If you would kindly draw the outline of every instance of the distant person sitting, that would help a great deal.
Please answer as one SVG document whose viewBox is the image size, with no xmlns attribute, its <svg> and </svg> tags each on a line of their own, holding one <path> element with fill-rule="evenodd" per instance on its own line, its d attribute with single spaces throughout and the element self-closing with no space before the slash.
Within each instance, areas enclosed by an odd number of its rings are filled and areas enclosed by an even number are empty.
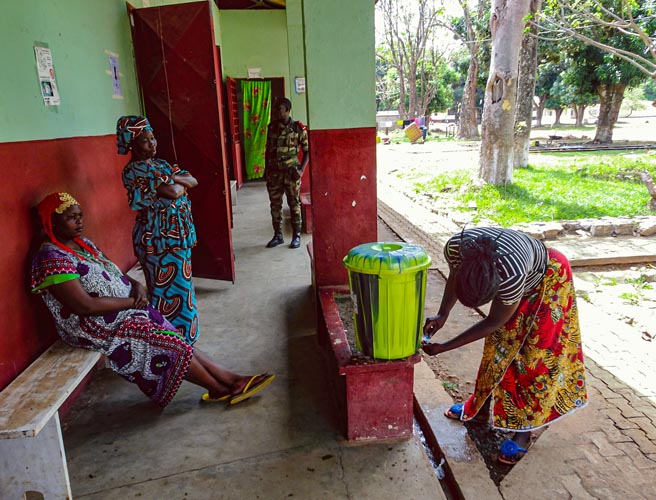
<svg viewBox="0 0 656 500">
<path fill-rule="evenodd" d="M 230 371 L 187 343 L 184 336 L 158 311 L 150 305 L 145 287 L 125 274 L 99 250 L 93 242 L 83 236 L 83 214 L 78 202 L 69 193 L 52 193 L 38 205 L 38 212 L 46 238 L 33 258 L 31 269 L 31 290 L 40 294 L 55 320 L 57 332 L 63 341 L 72 346 L 96 351 L 105 355 L 110 368 L 127 380 L 136 384 L 143 393 L 160 406 L 165 407 L 175 395 L 183 379 L 205 388 L 208 392 L 202 396 L 202 401 L 223 401 L 232 405 L 249 398 L 271 383 L 275 376 L 267 373 L 249 376 L 239 375 Z"/>
<path fill-rule="evenodd" d="M 420 116 L 422 117 L 415 118 L 414 121 L 417 125 L 421 131 L 422 135 L 422 141 L 425 142 L 427 137 L 428 128 L 425 123 L 426 121 L 425 116 Z"/>
</svg>

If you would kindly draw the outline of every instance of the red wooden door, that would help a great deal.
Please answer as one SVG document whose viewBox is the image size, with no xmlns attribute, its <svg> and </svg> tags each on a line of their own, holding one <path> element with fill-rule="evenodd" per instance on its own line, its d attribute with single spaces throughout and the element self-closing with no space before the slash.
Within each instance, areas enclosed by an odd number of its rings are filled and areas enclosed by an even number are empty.
<svg viewBox="0 0 656 500">
<path fill-rule="evenodd" d="M 228 112 L 228 124 L 231 142 L 233 178 L 237 181 L 237 187 L 240 188 L 243 184 L 243 160 L 240 129 L 240 124 L 238 106 L 238 93 L 237 89 L 238 81 L 227 76 L 226 81 Z"/>
<path fill-rule="evenodd" d="M 190 3 L 132 10 L 132 32 L 138 77 L 146 113 L 155 131 L 158 142 L 158 156 L 191 172 L 199 181 L 199 186 L 190 191 L 194 221 L 198 235 L 198 245 L 193 251 L 193 275 L 200 277 L 234 281 L 234 257 L 232 245 L 230 200 L 221 105 L 221 87 L 219 54 L 216 49 L 209 2 Z"/>
</svg>

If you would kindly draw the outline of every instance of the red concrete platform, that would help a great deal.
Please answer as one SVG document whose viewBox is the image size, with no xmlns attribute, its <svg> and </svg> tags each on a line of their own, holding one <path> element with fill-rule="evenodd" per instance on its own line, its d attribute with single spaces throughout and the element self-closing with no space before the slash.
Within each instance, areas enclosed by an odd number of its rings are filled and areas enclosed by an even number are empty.
<svg viewBox="0 0 656 500">
<path fill-rule="evenodd" d="M 369 358 L 351 351 L 334 297 L 337 294 L 349 294 L 348 288 L 340 287 L 320 287 L 318 292 L 319 302 L 319 318 L 318 329 L 319 341 L 329 365 L 343 434 L 348 440 L 359 441 L 402 439 L 411 437 L 413 433 L 413 397 L 414 365 L 421 360 L 418 354 L 399 360 L 388 361 Z"/>
</svg>

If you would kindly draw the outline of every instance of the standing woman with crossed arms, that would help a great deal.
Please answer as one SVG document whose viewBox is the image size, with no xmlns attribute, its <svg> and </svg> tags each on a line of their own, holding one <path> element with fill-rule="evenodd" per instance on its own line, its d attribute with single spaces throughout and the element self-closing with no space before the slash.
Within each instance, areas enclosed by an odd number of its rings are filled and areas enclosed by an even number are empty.
<svg viewBox="0 0 656 500">
<path fill-rule="evenodd" d="M 196 187 L 198 182 L 189 172 L 156 157 L 157 142 L 147 118 L 140 116 L 122 116 L 117 123 L 117 141 L 118 153 L 124 155 L 131 151 L 131 160 L 125 167 L 122 174 L 123 183 L 127 191 L 130 208 L 138 212 L 133 229 L 133 241 L 134 251 L 144 271 L 152 304 L 159 311 L 182 333 L 189 344 L 193 345 L 200 333 L 195 294 L 192 281 L 191 250 L 196 244 L 196 234 L 191 211 L 191 203 L 187 196 L 187 190 Z"/>
</svg>

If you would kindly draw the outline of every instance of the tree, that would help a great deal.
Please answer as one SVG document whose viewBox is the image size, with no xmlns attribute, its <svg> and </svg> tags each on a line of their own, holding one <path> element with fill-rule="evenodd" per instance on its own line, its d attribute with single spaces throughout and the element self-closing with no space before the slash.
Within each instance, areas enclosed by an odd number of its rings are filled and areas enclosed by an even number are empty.
<svg viewBox="0 0 656 500">
<path fill-rule="evenodd" d="M 559 75 L 551 88 L 545 103 L 545 108 L 554 110 L 555 116 L 553 126 L 559 126 L 561 125 L 560 121 L 562 113 L 569 103 L 570 88 L 563 82 L 561 74 Z"/>
<path fill-rule="evenodd" d="M 649 80 L 643 84 L 643 89 L 645 98 L 653 100 L 656 104 L 656 80 Z"/>
<path fill-rule="evenodd" d="M 392 109 L 398 105 L 398 79 L 395 71 L 388 63 L 389 57 L 385 52 L 383 48 L 377 48 L 375 63 L 376 85 L 376 99 L 377 111 L 384 110 L 388 110 Z"/>
<path fill-rule="evenodd" d="M 628 113 L 624 116 L 628 118 L 633 112 L 633 111 L 645 109 L 643 102 L 642 102 L 645 96 L 644 91 L 641 87 L 635 87 L 627 89 L 623 103 L 622 110 Z"/>
<path fill-rule="evenodd" d="M 581 0 L 574 2 L 565 2 L 561 0 L 546 0 L 550 8 L 543 16 L 542 23 L 548 27 L 550 36 L 561 36 L 567 48 L 566 52 L 576 70 L 571 72 L 569 79 L 575 86 L 584 83 L 592 85 L 599 97 L 600 109 L 594 142 L 601 143 L 612 142 L 612 131 L 617 120 L 626 88 L 637 85 L 647 77 L 656 78 L 656 17 L 654 0 L 639 2 L 632 0 Z"/>
<path fill-rule="evenodd" d="M 458 70 L 452 69 L 445 60 L 439 59 L 434 67 L 432 61 L 425 61 L 424 70 L 429 83 L 435 88 L 432 100 L 428 103 L 425 113 L 443 111 L 453 106 L 454 100 L 453 96 L 454 92 L 453 85 L 459 78 Z M 391 110 L 399 107 L 399 83 L 398 72 L 389 63 L 389 55 L 385 48 L 379 47 L 376 54 L 376 98 L 377 110 Z M 416 81 L 417 87 L 417 94 L 421 94 L 421 77 L 417 75 Z M 405 105 L 408 106 L 408 93 L 405 92 L 406 100 Z"/>
<path fill-rule="evenodd" d="M 482 135 L 479 176 L 486 183 L 500 185 L 512 183 L 513 165 L 513 133 L 516 104 L 519 54 L 525 22 L 525 17 L 529 14 L 530 0 L 517 0 L 510 2 L 503 0 L 493 0 L 490 22 L 492 41 L 492 51 L 489 75 L 486 87 L 482 124 Z"/>
<path fill-rule="evenodd" d="M 567 83 L 579 88 L 593 88 L 599 99 L 599 112 L 594 143 L 612 143 L 613 128 L 617 120 L 626 88 L 638 85 L 645 77 L 641 72 L 623 59 L 590 45 L 586 45 L 575 39 L 571 39 L 568 43 L 567 59 L 570 61 L 568 70 L 564 77 Z"/>
<path fill-rule="evenodd" d="M 462 18 L 450 18 L 442 25 L 453 33 L 456 39 L 460 40 L 467 49 L 469 56 L 467 74 L 460 104 L 457 138 L 471 140 L 480 139 L 478 127 L 477 87 L 481 70 L 481 63 L 488 59 L 484 42 L 489 38 L 489 22 L 490 0 L 477 0 L 475 9 L 471 8 L 467 0 L 457 0 L 463 12 Z"/>
<path fill-rule="evenodd" d="M 450 108 L 454 105 L 454 94 L 453 85 L 460 77 L 459 73 L 441 59 L 439 65 L 434 68 L 429 68 L 436 85 L 435 95 L 428 105 L 427 113 L 438 112 L 444 111 Z"/>
<path fill-rule="evenodd" d="M 549 62 L 538 65 L 536 83 L 535 94 L 538 98 L 536 117 L 536 126 L 541 127 L 543 114 L 545 108 L 548 100 L 551 96 L 552 88 L 554 84 L 563 70 L 563 68 L 559 63 Z"/>
<path fill-rule="evenodd" d="M 514 133 L 514 149 L 513 156 L 514 168 L 524 168 L 528 166 L 530 140 L 530 131 L 531 131 L 538 56 L 538 41 L 537 36 L 539 25 L 535 23 L 529 23 L 528 29 L 523 38 L 519 59 L 519 73 Z M 530 0 L 530 17 L 534 18 L 541 8 L 542 0 Z"/>
<path fill-rule="evenodd" d="M 572 37 L 622 59 L 656 81 L 656 0 L 580 0 L 576 1 L 566 0 L 545 0 L 550 9 L 543 14 L 541 22 L 553 34 Z M 612 35 L 609 39 L 599 39 L 590 35 L 586 28 L 602 28 L 639 41 L 645 47 L 635 52 L 614 44 Z"/>
<path fill-rule="evenodd" d="M 434 0 L 417 0 L 413 3 L 395 0 L 380 0 L 376 6 L 382 14 L 386 54 L 390 57 L 387 62 L 397 72 L 399 89 L 398 108 L 401 118 L 406 119 L 424 115 L 437 91 L 437 83 L 430 73 L 430 68 L 435 68 L 442 55 L 433 47 L 433 37 L 438 24 L 437 19 L 440 11 L 435 8 Z"/>
</svg>

